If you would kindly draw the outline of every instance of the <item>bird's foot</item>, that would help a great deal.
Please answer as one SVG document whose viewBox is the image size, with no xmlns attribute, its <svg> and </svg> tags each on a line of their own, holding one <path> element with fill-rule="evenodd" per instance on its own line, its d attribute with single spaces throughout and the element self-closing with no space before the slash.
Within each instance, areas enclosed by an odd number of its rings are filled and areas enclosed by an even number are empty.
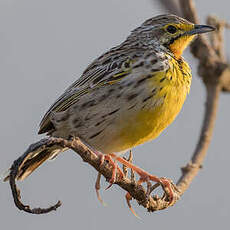
<svg viewBox="0 0 230 230">
<path fill-rule="evenodd" d="M 98 199 L 103 206 L 107 206 L 107 205 L 102 199 L 100 195 L 99 189 L 100 191 L 100 185 L 101 173 L 98 173 L 98 174 L 95 185 L 96 194 Z"/>
<path fill-rule="evenodd" d="M 112 166 L 113 167 L 111 179 L 109 181 L 110 185 L 106 188 L 106 190 L 110 188 L 116 181 L 117 173 L 118 171 L 118 177 L 121 179 L 125 177 L 124 173 L 123 172 L 119 166 L 118 165 L 116 159 L 114 161 L 113 158 L 109 155 L 105 155 L 105 160 L 107 160 Z"/>
<path fill-rule="evenodd" d="M 115 159 L 114 161 L 113 158 L 109 155 L 105 155 L 98 151 L 94 153 L 99 157 L 100 161 L 100 165 L 102 166 L 106 160 L 112 167 L 113 167 L 111 179 L 109 181 L 110 184 L 109 185 L 105 190 L 108 190 L 116 181 L 117 173 L 118 171 L 118 177 L 121 179 L 125 177 L 124 173 L 118 165 Z M 99 192 L 100 188 L 100 183 L 101 175 L 99 172 L 97 178 L 95 185 L 95 188 L 98 200 L 105 206 L 106 206 L 106 204 L 102 199 Z"/>
<path fill-rule="evenodd" d="M 110 154 L 110 156 L 117 160 L 117 161 L 121 163 L 127 167 L 131 169 L 139 175 L 140 177 L 138 184 L 142 184 L 143 182 L 147 182 L 147 186 L 150 181 L 151 181 L 155 182 L 161 185 L 164 191 L 167 196 L 167 199 L 169 203 L 169 205 L 173 205 L 177 199 L 178 198 L 176 193 L 174 192 L 176 189 L 176 185 L 174 185 L 170 179 L 164 178 L 165 177 L 160 178 L 154 175 L 152 175 L 135 165 L 128 161 L 120 157 L 118 157 L 114 154 Z M 150 194 L 150 188 L 148 192 L 147 190 L 148 197 Z"/>
</svg>

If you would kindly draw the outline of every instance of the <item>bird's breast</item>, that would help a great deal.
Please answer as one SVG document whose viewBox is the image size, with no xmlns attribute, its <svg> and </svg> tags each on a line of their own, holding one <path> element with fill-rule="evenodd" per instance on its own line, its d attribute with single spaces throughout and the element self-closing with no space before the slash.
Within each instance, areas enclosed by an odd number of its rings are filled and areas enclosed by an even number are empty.
<svg viewBox="0 0 230 230">
<path fill-rule="evenodd" d="M 141 105 L 140 109 L 135 111 L 131 116 L 129 114 L 129 122 L 126 121 L 122 126 L 124 126 L 120 134 L 120 139 L 123 140 L 124 146 L 122 147 L 128 149 L 143 143 L 151 140 L 157 137 L 168 125 L 172 123 L 180 111 L 183 105 L 190 88 L 191 80 L 191 72 L 189 66 L 185 62 L 179 63 L 173 59 L 170 64 L 170 68 L 165 72 L 160 72 L 156 73 L 154 77 L 150 78 L 145 90 L 146 94 L 145 98 L 142 98 Z"/>
</svg>

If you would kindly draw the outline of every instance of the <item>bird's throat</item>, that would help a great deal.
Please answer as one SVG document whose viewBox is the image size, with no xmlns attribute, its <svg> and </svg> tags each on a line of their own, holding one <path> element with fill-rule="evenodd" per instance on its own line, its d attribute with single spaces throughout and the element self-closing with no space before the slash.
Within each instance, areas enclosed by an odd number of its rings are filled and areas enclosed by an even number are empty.
<svg viewBox="0 0 230 230">
<path fill-rule="evenodd" d="M 182 36 L 177 39 L 175 40 L 174 41 L 173 43 L 169 45 L 169 48 L 174 55 L 176 59 L 180 59 L 181 56 L 185 48 L 190 44 L 194 37 L 195 36 Z"/>
</svg>

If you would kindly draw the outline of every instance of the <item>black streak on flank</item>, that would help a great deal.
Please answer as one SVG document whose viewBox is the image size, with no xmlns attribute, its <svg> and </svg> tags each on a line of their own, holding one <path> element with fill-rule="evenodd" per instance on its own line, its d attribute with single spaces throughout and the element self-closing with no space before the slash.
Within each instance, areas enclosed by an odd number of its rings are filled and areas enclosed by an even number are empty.
<svg viewBox="0 0 230 230">
<path fill-rule="evenodd" d="M 99 126 L 101 124 L 106 121 L 105 119 L 95 124 L 95 126 Z"/>
<path fill-rule="evenodd" d="M 143 78 L 137 81 L 134 87 L 135 88 L 136 88 L 143 83 L 149 78 L 146 77 L 144 78 Z"/>
<path fill-rule="evenodd" d="M 152 94 L 155 95 L 157 90 L 155 87 L 152 91 Z"/>
<path fill-rule="evenodd" d="M 96 133 L 89 137 L 89 139 L 93 139 L 94 138 L 104 131 L 104 129 Z"/>
<path fill-rule="evenodd" d="M 143 98 L 143 102 L 145 102 L 153 97 L 155 95 L 151 95 L 149 96 L 144 99 Z"/>
<path fill-rule="evenodd" d="M 60 119 L 57 119 L 56 122 L 62 122 L 66 121 L 69 117 L 69 114 L 66 114 L 62 116 L 61 115 Z"/>
<path fill-rule="evenodd" d="M 116 90 L 114 88 L 110 88 L 112 89 L 109 89 L 108 93 L 110 94 Z"/>
<path fill-rule="evenodd" d="M 91 120 L 92 117 L 88 116 L 86 116 L 85 119 L 85 121 L 87 121 Z"/>
<path fill-rule="evenodd" d="M 160 78 L 160 82 L 162 82 L 167 78 L 163 77 L 161 80 Z"/>
<path fill-rule="evenodd" d="M 79 119 L 75 118 L 73 121 L 74 124 L 79 122 Z"/>
<path fill-rule="evenodd" d="M 137 104 L 137 103 L 128 108 L 128 110 L 130 110 L 134 108 Z"/>
<path fill-rule="evenodd" d="M 149 74 L 145 77 L 148 79 L 155 77 L 155 75 L 153 74 Z"/>
<path fill-rule="evenodd" d="M 101 102 L 106 99 L 108 95 L 106 94 L 105 94 L 101 96 L 98 101 Z"/>
<path fill-rule="evenodd" d="M 126 84 L 126 87 L 130 87 L 133 83 L 134 82 L 128 82 L 130 83 Z"/>
<path fill-rule="evenodd" d="M 152 67 L 151 72 L 158 72 L 163 70 L 162 66 L 161 68 L 153 68 Z"/>
<path fill-rule="evenodd" d="M 107 114 L 110 115 L 111 115 L 119 111 L 121 109 L 119 108 Z"/>
<path fill-rule="evenodd" d="M 146 78 L 143 78 L 137 81 L 136 85 L 138 85 L 146 81 L 148 78 L 144 77 Z"/>
<path fill-rule="evenodd" d="M 78 123 L 73 126 L 76 128 L 80 128 L 82 125 L 82 123 Z"/>
<path fill-rule="evenodd" d="M 129 101 L 137 97 L 139 95 L 137 94 L 132 94 L 128 96 L 127 99 Z"/>
<path fill-rule="evenodd" d="M 119 108 L 109 113 L 102 116 L 102 118 L 104 118 L 113 114 L 119 111 L 121 109 Z"/>
<path fill-rule="evenodd" d="M 148 74 L 146 77 L 142 78 L 139 80 L 137 82 L 134 87 L 135 88 L 136 88 L 147 80 L 154 77 L 155 75 Z"/>
<path fill-rule="evenodd" d="M 80 128 L 82 126 L 82 122 L 78 119 L 77 118 L 73 120 L 73 124 L 75 128 Z"/>
<path fill-rule="evenodd" d="M 92 106 L 96 105 L 95 104 L 95 100 L 91 100 L 91 101 L 86 102 L 81 105 L 81 108 L 86 108 Z"/>
</svg>

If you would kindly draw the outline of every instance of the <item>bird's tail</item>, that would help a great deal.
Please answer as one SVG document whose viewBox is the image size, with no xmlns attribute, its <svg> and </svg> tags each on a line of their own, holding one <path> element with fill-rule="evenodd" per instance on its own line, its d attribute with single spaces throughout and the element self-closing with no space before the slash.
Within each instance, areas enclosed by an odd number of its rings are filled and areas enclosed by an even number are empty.
<svg viewBox="0 0 230 230">
<path fill-rule="evenodd" d="M 43 163 L 48 160 L 54 159 L 59 153 L 67 150 L 69 148 L 63 147 L 59 146 L 61 145 L 51 144 L 52 140 L 50 138 L 46 138 L 39 141 L 29 146 L 27 150 L 22 156 L 17 159 L 9 170 L 3 174 L 2 178 L 4 182 L 9 180 L 11 170 L 16 163 L 18 164 L 16 179 L 19 180 L 23 180 L 27 177 L 36 169 Z"/>
</svg>

